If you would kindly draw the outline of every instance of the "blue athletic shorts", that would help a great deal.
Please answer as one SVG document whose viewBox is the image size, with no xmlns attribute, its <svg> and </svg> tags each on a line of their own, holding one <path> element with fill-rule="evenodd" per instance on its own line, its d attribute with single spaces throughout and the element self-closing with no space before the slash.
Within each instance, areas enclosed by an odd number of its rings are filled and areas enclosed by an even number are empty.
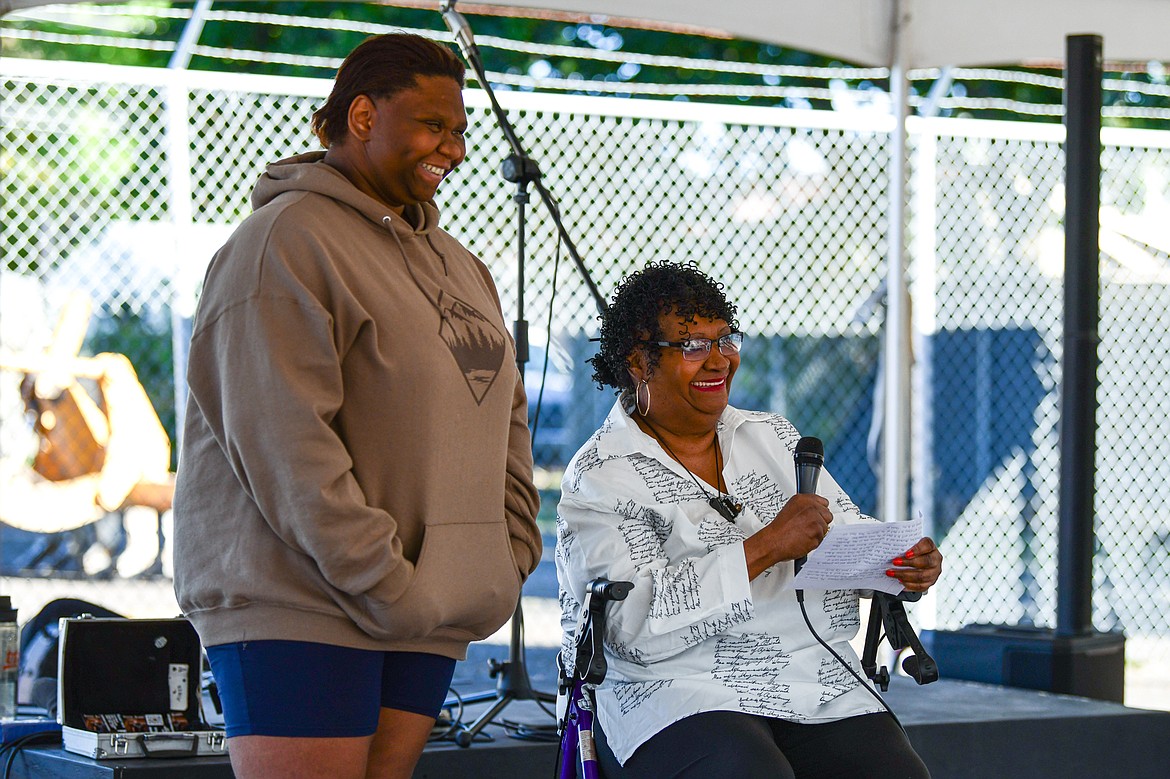
<svg viewBox="0 0 1170 779">
<path fill-rule="evenodd" d="M 427 653 L 370 651 L 299 641 L 267 640 L 243 642 L 206 647 L 223 707 L 227 737 L 254 735 L 297 737 L 359 737 L 375 733 L 382 707 L 437 717 L 449 688 L 456 660 Z"/>
</svg>

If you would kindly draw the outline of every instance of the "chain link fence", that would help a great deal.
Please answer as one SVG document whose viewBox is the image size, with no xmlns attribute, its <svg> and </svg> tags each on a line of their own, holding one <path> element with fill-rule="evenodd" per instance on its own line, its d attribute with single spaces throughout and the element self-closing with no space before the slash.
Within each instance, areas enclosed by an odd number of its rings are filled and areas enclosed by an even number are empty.
<svg viewBox="0 0 1170 779">
<path fill-rule="evenodd" d="M 75 385 L 103 412 L 113 412 L 115 394 L 100 372 L 29 387 L 43 355 L 125 354 L 170 442 L 181 406 L 184 343 L 202 272 L 213 251 L 248 212 L 250 188 L 266 162 L 315 148 L 307 120 L 330 86 L 325 81 L 8 60 L 3 63 L 3 304 L 0 387 L 3 477 L 29 494 L 57 496 L 19 505 L 3 490 L 0 562 L 7 577 L 166 577 L 167 509 L 132 494 L 94 513 L 94 493 L 78 486 L 104 473 L 102 463 L 46 474 L 49 433 L 67 426 L 65 406 Z M 748 336 L 732 402 L 786 413 L 802 431 L 824 439 L 830 469 L 866 512 L 877 509 L 875 389 L 880 383 L 890 123 L 887 115 L 510 93 L 500 95 L 522 140 L 540 166 L 593 282 L 607 296 L 626 273 L 652 260 L 694 261 L 725 283 Z M 935 620 L 941 629 L 979 621 L 1053 625 L 1055 610 L 1063 216 L 1061 128 L 1043 124 L 940 119 L 912 119 L 909 228 L 914 347 L 914 500 L 947 556 L 947 571 L 935 593 Z M 1170 515 L 1160 494 L 1170 475 L 1170 282 L 1170 132 L 1108 128 L 1103 135 L 1101 343 L 1095 625 L 1170 646 Z M 533 410 L 541 399 L 534 454 L 541 469 L 555 474 L 602 418 L 614 398 L 593 385 L 586 361 L 598 328 L 595 303 L 534 193 L 526 209 L 525 264 L 519 265 L 517 191 L 498 171 L 508 149 L 480 91 L 468 91 L 469 157 L 439 192 L 446 227 L 488 263 L 500 288 L 506 320 L 517 312 L 521 276 L 534 348 L 526 373 Z M 80 317 L 73 290 L 93 308 L 80 326 L 59 318 Z M 140 482 L 166 487 L 156 465 Z M 100 451 L 102 431 L 81 428 Z"/>
</svg>

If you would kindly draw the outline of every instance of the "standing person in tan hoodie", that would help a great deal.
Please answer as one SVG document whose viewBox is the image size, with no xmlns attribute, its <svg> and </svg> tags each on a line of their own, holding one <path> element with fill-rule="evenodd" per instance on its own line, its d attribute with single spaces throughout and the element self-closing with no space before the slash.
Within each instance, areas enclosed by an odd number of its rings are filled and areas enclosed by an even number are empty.
<svg viewBox="0 0 1170 779">
<path fill-rule="evenodd" d="M 252 194 L 254 210 L 210 263 L 193 329 L 188 375 L 190 388 L 176 494 L 175 586 L 180 605 L 201 634 L 223 699 L 233 769 L 238 779 L 314 777 L 410 777 L 468 642 L 489 636 L 512 615 L 523 583 L 540 559 L 526 399 L 492 279 L 485 265 L 437 225 L 436 187 L 465 157 L 462 65 L 450 49 L 418 36 L 395 34 L 370 38 L 346 57 L 327 103 L 313 116 L 313 128 L 327 150 L 271 164 Z"/>
</svg>

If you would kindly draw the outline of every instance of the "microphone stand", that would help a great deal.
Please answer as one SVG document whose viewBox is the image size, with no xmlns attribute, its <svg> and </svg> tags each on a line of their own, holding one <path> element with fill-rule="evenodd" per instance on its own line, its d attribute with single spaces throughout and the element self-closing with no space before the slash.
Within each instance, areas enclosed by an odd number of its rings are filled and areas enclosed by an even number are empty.
<svg viewBox="0 0 1170 779">
<path fill-rule="evenodd" d="M 516 182 L 522 190 L 528 182 L 532 183 L 549 213 L 557 230 L 560 240 L 564 243 L 599 311 L 604 312 L 608 306 L 594 283 L 561 219 L 557 204 L 543 184 L 538 165 L 525 152 L 506 113 L 499 104 L 488 81 L 480 55 L 469 26 L 464 18 L 455 8 L 456 0 L 441 0 L 440 10 L 448 27 L 454 35 L 464 56 L 472 67 L 489 100 L 494 115 L 513 152 L 502 164 L 502 173 L 508 181 Z M 527 193 L 525 188 L 523 201 L 527 203 Z M 524 235 L 521 233 L 521 247 Z"/>
<path fill-rule="evenodd" d="M 525 209 L 529 201 L 528 185 L 536 189 L 599 311 L 604 312 L 607 306 L 591 277 L 561 219 L 559 209 L 542 182 L 538 164 L 526 154 L 506 113 L 499 104 L 490 85 L 469 25 L 455 7 L 456 0 L 442 0 L 439 9 L 465 58 L 471 66 L 488 97 L 494 115 L 512 151 L 501 165 L 501 174 L 508 181 L 517 184 L 512 198 L 516 204 L 518 221 L 518 247 L 517 319 L 514 323 L 514 336 L 519 373 L 522 381 L 529 356 L 528 324 L 524 317 L 525 261 Z M 455 742 L 462 747 L 470 746 L 477 734 L 513 700 L 533 700 L 539 703 L 556 703 L 556 694 L 534 690 L 525 665 L 522 641 L 523 623 L 522 604 L 519 600 L 512 618 L 507 661 L 489 660 L 489 675 L 497 680 L 495 691 L 474 694 L 461 700 L 465 704 L 495 701 L 492 705 L 471 724 L 455 733 Z"/>
<path fill-rule="evenodd" d="M 939 678 L 937 664 L 926 651 L 910 623 L 903 605 L 904 601 L 918 601 L 922 594 L 905 592 L 895 596 L 875 590 L 872 596 L 868 628 L 861 663 L 864 671 L 884 692 L 888 690 L 890 675 L 885 666 L 877 668 L 876 655 L 884 626 L 884 633 L 893 649 L 898 650 L 910 646 L 914 654 L 903 661 L 903 669 L 920 685 L 931 683 Z"/>
</svg>

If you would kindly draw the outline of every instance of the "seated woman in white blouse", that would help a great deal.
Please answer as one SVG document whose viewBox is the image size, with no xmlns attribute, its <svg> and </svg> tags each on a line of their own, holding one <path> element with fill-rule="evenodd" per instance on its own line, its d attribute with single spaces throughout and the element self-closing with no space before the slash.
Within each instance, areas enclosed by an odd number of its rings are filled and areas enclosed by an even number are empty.
<svg viewBox="0 0 1170 779">
<path fill-rule="evenodd" d="M 719 284 L 691 265 L 652 264 L 624 280 L 602 320 L 600 353 L 592 360 L 595 381 L 618 389 L 620 397 L 601 427 L 575 455 L 564 476 L 556 555 L 565 633 L 572 632 L 588 581 L 598 576 L 635 583 L 628 598 L 610 605 L 605 640 L 609 674 L 596 691 L 598 756 L 607 779 L 622 777 L 850 777 L 917 779 L 930 775 L 899 726 L 871 691 L 816 640 L 803 620 L 794 590 L 784 588 L 793 575 L 793 562 L 818 546 L 832 524 L 869 521 L 827 473 L 820 478 L 819 494 L 797 494 L 792 451 L 800 435 L 787 419 L 771 413 L 742 411 L 728 405 L 729 388 L 741 358 L 735 311 Z M 848 642 L 860 626 L 856 591 L 808 591 L 805 606 L 815 632 L 860 674 L 860 662 Z M 940 576 L 942 556 L 931 539 L 924 538 L 891 563 L 890 574 L 912 592 L 926 591 Z"/>
</svg>

